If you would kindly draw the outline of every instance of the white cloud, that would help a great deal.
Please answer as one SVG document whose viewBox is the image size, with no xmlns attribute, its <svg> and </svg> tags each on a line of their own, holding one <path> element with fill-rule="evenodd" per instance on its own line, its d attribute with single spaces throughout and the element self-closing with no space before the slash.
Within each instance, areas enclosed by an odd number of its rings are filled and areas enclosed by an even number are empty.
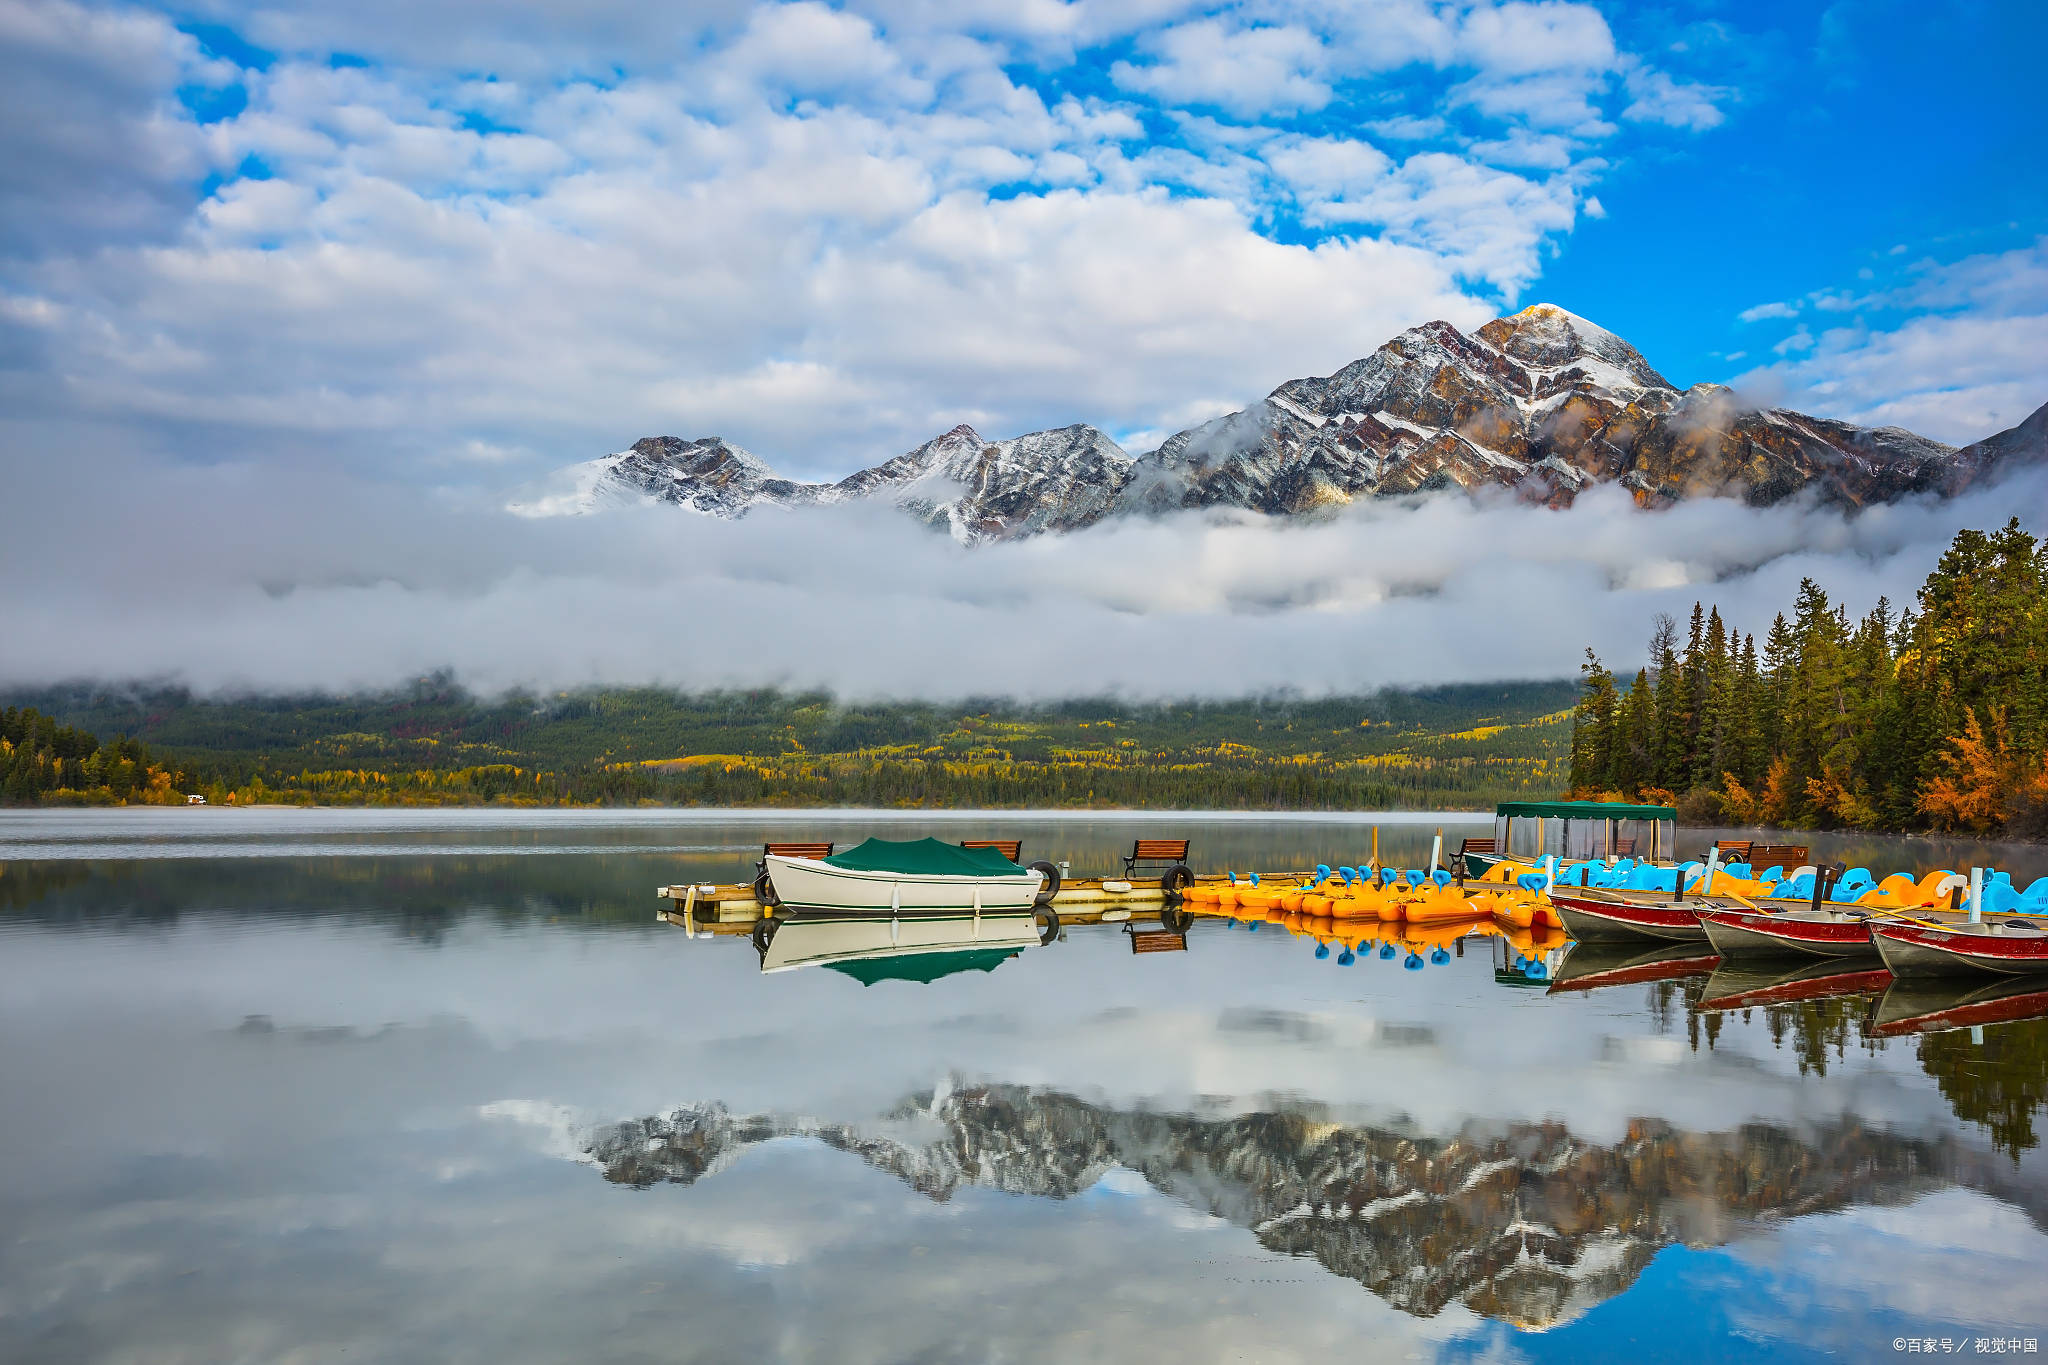
<svg viewBox="0 0 2048 1365">
<path fill-rule="evenodd" d="M 204 458 L 304 459 L 397 469 L 490 448 L 513 478 L 655 432 L 729 434 L 796 473 L 831 474 L 898 452 L 964 416 L 1004 432 L 1081 419 L 1119 430 L 1169 429 L 1177 414 L 1241 402 L 1287 374 L 1331 369 L 1431 316 L 1471 323 L 1526 286 L 1603 166 L 1583 142 L 1604 132 L 1603 91 L 1622 57 L 1596 10 L 1572 4 L 1279 6 L 1218 14 L 1182 0 L 704 4 L 681 15 L 600 0 L 323 5 L 209 0 L 206 17 L 276 55 L 259 69 L 212 57 L 159 15 L 37 0 L 0 10 L 0 63 L 10 62 L 12 208 L 0 241 L 30 252 L 4 272 L 0 385 L 14 419 Z M 1386 138 L 1435 140 L 1398 162 L 1370 144 L 1291 128 L 1290 115 L 1324 106 L 1339 84 L 1382 108 L 1397 86 L 1408 113 L 1374 121 Z M 1128 43 L 1120 91 L 1088 98 L 1052 93 L 1078 51 Z M 1460 149 L 1446 114 L 1479 107 L 1500 125 Z M 200 123 L 179 99 L 216 90 L 240 113 Z M 1311 229 L 1307 245 L 1274 230 L 1289 215 Z"/>
<path fill-rule="evenodd" d="M 1784 405 L 1862 423 L 1899 425 L 1955 444 L 1973 441 L 2018 424 L 2048 400 L 2048 373 L 2041 361 L 2048 352 L 2048 238 L 2028 246 L 1945 263 L 1921 262 L 1908 282 L 1888 292 L 1858 299 L 1877 319 L 1810 333 L 1804 328 L 1778 350 L 1786 359 L 1750 372 L 1735 382 L 1773 392 Z M 1908 314 L 1884 326 L 1882 314 L 1902 309 Z"/>
<path fill-rule="evenodd" d="M 1297 26 L 1235 27 L 1216 19 L 1204 19 L 1169 28 L 1142 45 L 1152 60 L 1142 65 L 1120 60 L 1111 67 L 1111 78 L 1123 89 L 1151 94 L 1176 103 L 1213 106 L 1241 115 L 1318 109 L 1328 102 L 1332 90 L 1322 75 L 1327 57 L 1321 40 L 1313 33 Z"/>
<path fill-rule="evenodd" d="M 1564 70 L 1605 71 L 1612 68 L 1618 56 L 1611 31 L 1598 10 L 1589 5 L 1543 0 L 1539 3 L 1513 3 L 1475 6 L 1466 16 L 1459 32 L 1459 54 L 1493 76 L 1520 76 Z"/>
<path fill-rule="evenodd" d="M 1815 339 L 1809 330 L 1802 324 L 1793 333 L 1773 345 L 1772 350 L 1779 355 L 1786 355 L 1811 350 L 1815 344 Z"/>
<path fill-rule="evenodd" d="M 1726 120 L 1719 104 L 1730 99 L 1734 92 L 1727 87 L 1683 83 L 1635 58 L 1628 58 L 1622 65 L 1624 85 L 1631 102 L 1623 109 L 1622 116 L 1626 119 L 1700 131 L 1718 126 Z"/>
<path fill-rule="evenodd" d="M 95 497 L 66 501 L 62 468 L 39 468 L 13 486 L 23 503 L 47 510 L 0 541 L 0 580 L 12 603 L 2 681 L 173 675 L 207 688 L 384 685 L 445 665 L 476 687 L 634 682 L 821 685 L 852 695 L 1235 694 L 1278 687 L 1350 693 L 1390 684 L 1570 675 L 1588 642 L 1620 666 L 1636 659 L 1649 617 L 1708 596 L 1744 628 L 1760 629 L 1810 573 L 1862 610 L 1881 592 L 1906 600 L 1959 526 L 2000 523 L 2013 507 L 2048 506 L 2044 477 L 1966 495 L 1958 503 L 1900 503 L 1852 519 L 1798 505 L 1762 510 L 1714 499 L 1639 513 L 1620 489 L 1598 489 L 1563 513 L 1494 499 L 1361 504 L 1340 517 L 1304 524 L 1245 516 L 1113 522 L 1063 538 L 964 548 L 883 508 L 831 508 L 721 522 L 658 506 L 539 523 L 421 498 L 407 489 L 251 468 L 156 471 L 113 457 L 101 460 Z M 1506 636 L 1477 657 L 1441 621 L 1491 611 L 1508 582 L 1529 599 L 1563 604 L 1548 630 Z M 993 637 L 1059 639 L 1059 651 L 962 651 L 956 642 Z M 1171 666 L 1191 640 L 1226 640 L 1194 669 Z M 761 632 L 772 619 L 803 619 L 803 632 Z"/>
<path fill-rule="evenodd" d="M 1746 323 L 1764 320 L 1790 318 L 1797 316 L 1799 310 L 1796 305 L 1780 301 L 1773 301 L 1753 306 L 1738 313 L 1739 320 Z"/>
</svg>

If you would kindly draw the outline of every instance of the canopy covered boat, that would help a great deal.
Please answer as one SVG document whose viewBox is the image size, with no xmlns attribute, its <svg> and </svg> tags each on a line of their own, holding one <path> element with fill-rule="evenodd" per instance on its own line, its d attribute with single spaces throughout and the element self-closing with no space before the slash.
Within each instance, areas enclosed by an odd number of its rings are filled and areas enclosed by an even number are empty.
<svg viewBox="0 0 2048 1365">
<path fill-rule="evenodd" d="M 765 975 L 818 965 L 871 985 L 884 980 L 928 982 L 962 971 L 988 971 L 1042 941 L 1041 931 L 1033 914 L 1012 912 L 965 918 L 912 917 L 898 921 L 872 916 L 832 919 L 794 919 L 764 936 L 760 969 Z"/>
<path fill-rule="evenodd" d="M 1045 875 L 1035 868 L 1023 868 L 992 847 L 964 847 L 929 838 L 901 841 L 870 838 L 844 852 L 817 859 L 769 854 L 764 859 L 769 880 L 785 911 L 796 917 L 820 913 L 891 918 L 934 915 L 942 917 L 1031 910 L 1045 884 Z"/>
<path fill-rule="evenodd" d="M 1556 855 L 1560 862 L 1628 857 L 1657 864 L 1674 858 L 1676 809 L 1668 806 L 1596 801 L 1503 802 L 1496 807 L 1492 853 L 1467 851 L 1463 855 L 1468 876 L 1479 877 L 1503 859 L 1539 864 L 1547 855 Z"/>
</svg>

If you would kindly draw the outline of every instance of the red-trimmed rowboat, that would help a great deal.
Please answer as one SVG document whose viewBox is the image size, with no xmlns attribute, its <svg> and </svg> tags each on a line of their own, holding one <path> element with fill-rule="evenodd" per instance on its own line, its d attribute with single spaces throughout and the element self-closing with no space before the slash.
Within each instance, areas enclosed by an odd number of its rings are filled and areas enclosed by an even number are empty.
<svg viewBox="0 0 2048 1365">
<path fill-rule="evenodd" d="M 1870 915 L 1831 910 L 1794 909 L 1770 913 L 1755 909 L 1706 909 L 1699 914 L 1708 940 L 1724 955 L 1773 954 L 1828 958 L 1876 957 L 1877 950 L 1872 940 Z"/>
<path fill-rule="evenodd" d="M 1576 939 L 1652 938 L 1675 942 L 1705 942 L 1707 937 L 1695 903 L 1674 900 L 1654 902 L 1585 897 L 1566 893 L 1562 887 L 1552 889 L 1551 898 L 1566 931 Z"/>
<path fill-rule="evenodd" d="M 1873 922 L 1872 934 L 1882 958 L 1896 977 L 1939 976 L 1983 972 L 2011 975 L 2048 972 L 2048 931 L 2025 922 L 1999 919 L 1975 924 L 1959 922 L 1938 926 L 1898 922 Z"/>
</svg>

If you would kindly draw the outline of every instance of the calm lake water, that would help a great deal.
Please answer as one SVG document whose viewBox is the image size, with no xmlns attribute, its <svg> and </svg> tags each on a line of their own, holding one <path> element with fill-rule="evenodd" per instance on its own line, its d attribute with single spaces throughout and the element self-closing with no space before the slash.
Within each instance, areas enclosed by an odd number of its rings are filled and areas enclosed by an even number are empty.
<svg viewBox="0 0 2048 1365">
<path fill-rule="evenodd" d="M 745 876 L 763 838 L 999 834 L 1090 873 L 1138 834 L 1192 836 L 1196 867 L 1280 870 L 1364 858 L 1374 817 L 1263 819 L 204 811 L 0 813 L 0 1360 L 43 1361 L 1537 1361 L 1858 1360 L 2048 1338 L 2048 1018 L 1921 1034 L 1899 1029 L 1958 998 L 1822 982 L 1808 1001 L 1776 978 L 1549 953 L 1564 989 L 1529 984 L 1503 939 L 1474 939 L 1417 971 L 1370 953 L 1348 966 L 1282 926 L 1198 920 L 1183 952 L 1137 953 L 1123 926 L 1076 926 L 985 971 L 872 983 L 820 966 L 768 974 L 744 937 L 695 937 L 654 921 L 657 885 Z M 1863 840 L 1816 848 L 1885 871 L 1992 861 L 2023 882 L 2048 871 L 2042 851 Z M 1385 856 L 1420 861 L 1439 825 L 1451 843 L 1483 825 L 1380 816 Z"/>
</svg>

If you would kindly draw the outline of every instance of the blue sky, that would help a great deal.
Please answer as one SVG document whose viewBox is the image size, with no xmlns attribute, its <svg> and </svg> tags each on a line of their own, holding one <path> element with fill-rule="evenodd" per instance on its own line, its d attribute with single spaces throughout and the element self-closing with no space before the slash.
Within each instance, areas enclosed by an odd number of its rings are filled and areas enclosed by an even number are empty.
<svg viewBox="0 0 2048 1365">
<path fill-rule="evenodd" d="M 2037 5 L 1494 3 L 1140 0 L 876 0 L 664 7 L 551 0 L 134 6 L 7 0 L 0 7 L 9 185 L 0 190 L 0 377 L 16 459 L 116 442 L 167 461 L 299 462 L 417 484 L 505 485 L 656 433 L 725 435 L 795 475 L 838 475 L 969 420 L 993 436 L 1087 420 L 1139 447 L 1305 373 L 1327 373 L 1407 327 L 1439 316 L 1468 327 L 1538 299 L 1558 302 L 1630 338 L 1675 382 L 1733 381 L 1768 402 L 1965 441 L 2016 422 L 2048 398 L 2048 118 L 2035 69 L 2048 25 Z"/>
</svg>

